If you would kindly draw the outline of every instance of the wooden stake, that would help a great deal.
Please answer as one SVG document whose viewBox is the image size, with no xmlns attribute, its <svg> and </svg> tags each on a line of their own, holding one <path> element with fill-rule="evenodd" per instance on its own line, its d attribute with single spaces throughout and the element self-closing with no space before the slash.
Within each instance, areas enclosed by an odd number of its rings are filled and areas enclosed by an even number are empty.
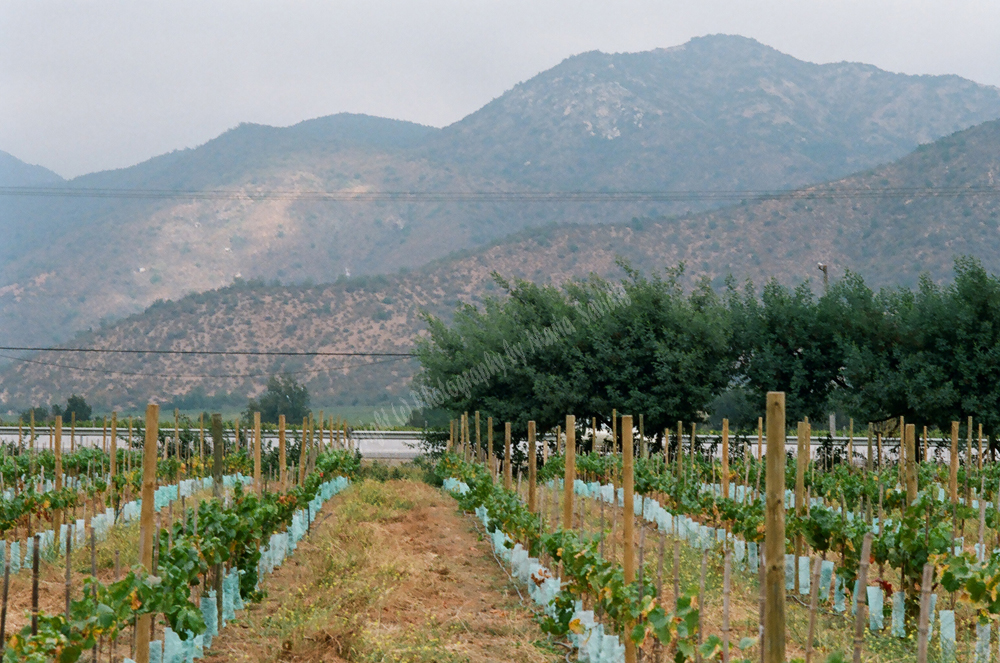
<svg viewBox="0 0 1000 663">
<path fill-rule="evenodd" d="M 724 566 L 723 601 L 722 646 L 722 657 L 723 663 L 729 663 L 730 621 L 730 602 L 731 568 L 731 551 L 727 549 L 725 553 Z"/>
<path fill-rule="evenodd" d="M 573 529 L 573 506 L 574 498 L 573 491 L 576 474 L 575 473 L 575 415 L 566 415 L 565 454 L 564 491 L 563 518 L 563 528 L 568 531 Z"/>
<path fill-rule="evenodd" d="M 157 454 L 159 405 L 149 404 L 146 411 L 146 430 L 144 446 L 142 495 L 140 521 L 139 561 L 148 572 L 152 572 L 153 523 L 155 483 Z M 136 663 L 149 663 L 149 648 L 151 615 L 147 613 L 138 617 L 136 625 Z"/>
<path fill-rule="evenodd" d="M 65 544 L 66 558 L 65 585 L 65 614 L 68 620 L 70 611 L 71 601 L 71 582 L 72 536 L 74 524 L 68 524 Z"/>
<path fill-rule="evenodd" d="M 757 459 L 759 463 L 762 459 L 763 437 L 763 418 L 759 416 L 758 421 L 758 436 L 757 455 Z"/>
<path fill-rule="evenodd" d="M 57 491 L 62 489 L 63 485 L 62 450 L 62 442 L 61 438 L 62 430 L 62 416 L 56 416 L 55 421 L 54 442 L 53 446 L 55 463 L 54 472 L 54 486 Z M 60 509 L 53 512 L 53 529 L 55 533 L 56 541 L 56 547 L 58 548 L 59 535 L 63 517 L 63 511 Z"/>
<path fill-rule="evenodd" d="M 853 445 L 854 429 L 853 423 L 853 418 L 849 418 L 849 430 L 848 453 L 848 461 L 849 467 L 853 467 L 854 449 Z"/>
<path fill-rule="evenodd" d="M 918 485 L 917 459 L 915 445 L 915 424 L 908 424 L 905 431 L 906 447 L 906 479 L 907 507 L 917 499 Z"/>
<path fill-rule="evenodd" d="M 258 497 L 262 495 L 261 461 L 261 419 L 260 412 L 254 412 L 253 420 L 254 424 L 254 485 L 255 491 Z"/>
<path fill-rule="evenodd" d="M 504 469 L 504 488 L 507 490 L 512 490 L 513 483 L 512 464 L 512 452 L 511 429 L 511 422 L 505 422 L 505 446 Z"/>
<path fill-rule="evenodd" d="M 684 457 L 683 448 L 683 425 L 682 421 L 677 421 L 677 447 L 678 447 L 676 456 L 677 464 L 677 479 L 682 480 L 684 476 L 683 457 Z"/>
<path fill-rule="evenodd" d="M 978 469 L 981 473 L 983 464 L 983 427 L 981 423 L 978 426 Z"/>
<path fill-rule="evenodd" d="M 870 421 L 868 425 L 867 446 L 867 469 L 870 473 L 873 468 L 873 425 Z"/>
<path fill-rule="evenodd" d="M 480 415 L 480 412 L 476 409 L 475 414 L 476 440 L 475 453 L 476 463 L 483 463 L 481 440 Z"/>
<path fill-rule="evenodd" d="M 784 492 L 785 462 L 784 444 L 785 432 L 785 394 L 781 392 L 767 392 L 767 441 L 765 558 L 766 562 L 764 600 L 764 663 L 785 663 L 785 586 L 784 569 L 785 535 Z"/>
<path fill-rule="evenodd" d="M 933 564 L 926 563 L 923 568 L 921 587 L 921 595 L 920 610 L 918 626 L 918 642 L 917 663 L 927 663 L 928 657 L 928 638 L 930 611 L 931 588 L 934 569 Z"/>
<path fill-rule="evenodd" d="M 110 477 L 113 481 L 117 472 L 117 415 L 116 411 L 112 411 L 111 422 L 110 450 L 109 471 Z"/>
<path fill-rule="evenodd" d="M 929 449 L 929 443 L 927 426 L 923 426 L 923 442 L 925 462 L 929 462 L 930 458 Z"/>
<path fill-rule="evenodd" d="M 201 413 L 199 421 L 200 434 L 199 443 L 199 458 L 201 462 L 203 472 L 204 468 L 204 446 L 205 436 L 204 417 L 204 413 Z"/>
<path fill-rule="evenodd" d="M 39 582 L 40 546 L 40 534 L 35 534 L 33 540 L 32 569 L 31 615 L 31 636 L 37 635 L 38 631 L 39 599 Z"/>
<path fill-rule="evenodd" d="M 953 504 L 957 504 L 958 500 L 958 485 L 957 481 L 959 457 L 958 446 L 959 422 L 954 420 L 951 424 L 951 437 L 950 472 L 949 483 L 950 499 Z"/>
<path fill-rule="evenodd" d="M 696 459 L 696 423 L 691 423 L 691 437 L 690 441 L 691 451 L 690 462 L 691 470 L 694 471 L 696 467 L 695 461 Z"/>
<path fill-rule="evenodd" d="M 856 600 L 855 630 L 853 663 L 861 663 L 861 655 L 864 639 L 864 625 L 866 617 L 867 598 L 866 600 L 867 577 L 872 539 L 872 533 L 868 532 L 864 536 L 858 574 L 858 581 L 859 591 Z"/>
<path fill-rule="evenodd" d="M 622 419 L 622 425 L 621 429 L 622 439 L 623 468 L 622 473 L 623 495 L 623 559 L 624 581 L 627 586 L 635 582 L 634 543 L 634 511 L 633 502 L 634 468 L 632 415 L 624 415 Z M 636 663 L 636 653 L 635 644 L 630 637 L 631 623 L 624 634 L 626 663 Z M 567 417 L 567 436 L 575 428 Z M 568 497 L 572 500 L 572 493 L 568 493 Z M 567 472 L 567 480 L 572 476 Z M 566 449 L 570 448 L 569 441 Z"/>
<path fill-rule="evenodd" d="M 175 456 L 178 461 L 181 461 L 181 455 L 179 435 L 179 409 L 175 407 L 174 414 L 174 432 L 175 452 Z"/>
<path fill-rule="evenodd" d="M 75 453 L 75 437 L 76 417 L 76 413 L 74 410 L 71 414 L 71 450 L 70 448 L 71 453 Z"/>
<path fill-rule="evenodd" d="M 729 463 L 729 423 L 727 418 L 724 418 L 722 424 L 722 458 L 721 462 L 722 484 L 722 495 L 727 500 L 730 496 L 729 484 L 730 480 Z"/>
<path fill-rule="evenodd" d="M 286 453 L 286 423 L 285 414 L 279 415 L 278 431 L 279 451 L 279 476 L 280 490 L 285 493 L 288 489 L 287 478 Z"/>
<path fill-rule="evenodd" d="M 497 477 L 497 469 L 495 459 L 493 440 L 493 421 L 492 417 L 487 417 L 487 445 L 488 449 L 487 452 L 491 465 L 492 478 L 495 483 Z"/>
<path fill-rule="evenodd" d="M 808 439 L 806 439 L 806 426 L 804 422 L 799 422 L 797 426 L 797 447 L 796 470 L 795 503 L 795 514 L 799 517 L 804 516 L 805 490 L 805 472 L 809 454 Z M 794 546 L 795 567 L 794 580 L 794 593 L 799 596 L 799 575 L 797 571 L 799 557 L 802 555 L 803 538 L 800 534 L 795 537 Z"/>
<path fill-rule="evenodd" d="M 811 663 L 811 659 L 813 651 L 813 644 L 815 637 L 816 618 L 818 607 L 818 600 L 820 576 L 822 560 L 820 557 L 816 557 L 813 564 L 810 586 L 810 605 L 808 638 L 806 645 L 806 652 L 805 663 Z"/>
<path fill-rule="evenodd" d="M 536 501 L 536 476 L 537 472 L 536 463 L 535 421 L 528 421 L 528 477 L 529 481 L 528 490 L 528 508 L 531 513 L 535 513 L 538 511 Z"/>
<path fill-rule="evenodd" d="M 303 420 L 299 459 L 298 460 L 298 485 L 301 486 L 304 482 L 308 456 L 309 443 L 311 436 L 308 416 Z"/>
<path fill-rule="evenodd" d="M 700 571 L 698 602 L 698 611 L 697 646 L 699 649 L 703 643 L 705 616 L 705 591 L 708 550 L 704 549 L 702 553 Z M 701 663 L 701 652 L 696 648 L 696 662 Z"/>
</svg>

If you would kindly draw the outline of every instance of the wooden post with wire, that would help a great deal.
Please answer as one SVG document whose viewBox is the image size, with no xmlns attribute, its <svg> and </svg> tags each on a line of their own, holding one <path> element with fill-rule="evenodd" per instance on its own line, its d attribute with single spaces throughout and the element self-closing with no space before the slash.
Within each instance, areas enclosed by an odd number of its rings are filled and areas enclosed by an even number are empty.
<svg viewBox="0 0 1000 663">
<path fill-rule="evenodd" d="M 512 460 L 511 422 L 505 422 L 505 446 L 504 469 L 504 488 L 511 491 L 513 483 Z"/>
<path fill-rule="evenodd" d="M 951 445 L 949 486 L 950 500 L 952 504 L 957 504 L 958 500 L 958 474 L 959 454 L 958 447 L 959 425 L 958 420 L 951 422 Z"/>
<path fill-rule="evenodd" d="M 56 416 L 55 423 L 53 446 L 54 456 L 54 486 L 56 491 L 62 490 L 63 484 L 62 449 L 62 416 Z M 60 541 L 60 531 L 63 518 L 63 512 L 60 508 L 53 512 L 53 528 L 56 539 L 56 548 L 58 549 Z"/>
<path fill-rule="evenodd" d="M 531 513 L 537 513 L 536 482 L 537 469 L 536 466 L 536 426 L 535 421 L 528 421 L 528 477 L 529 481 L 528 490 L 528 508 Z"/>
<path fill-rule="evenodd" d="M 154 526 L 153 520 L 155 483 L 157 456 L 159 405 L 149 404 L 146 410 L 146 425 L 143 460 L 143 469 L 142 494 L 140 523 L 139 562 L 147 571 L 152 574 L 152 561 Z M 151 614 L 147 613 L 138 617 L 136 624 L 136 663 L 149 663 L 149 650 Z"/>
<path fill-rule="evenodd" d="M 288 490 L 287 479 L 286 452 L 286 423 L 285 414 L 279 415 L 278 430 L 279 456 L 279 480 L 281 492 L 284 492 Z"/>
<path fill-rule="evenodd" d="M 254 483 L 255 491 L 258 496 L 262 495 L 261 462 L 261 419 L 260 412 L 254 412 L 253 423 L 254 421 Z"/>
<path fill-rule="evenodd" d="M 794 509 L 797 517 L 802 517 L 805 512 L 805 473 L 809 460 L 809 440 L 807 435 L 805 422 L 798 422 L 797 429 L 797 447 L 796 470 L 795 499 Z M 794 544 L 795 569 L 794 578 L 794 591 L 797 596 L 800 592 L 798 568 L 799 558 L 802 554 L 803 542 L 803 536 L 799 534 L 795 537 Z"/>
<path fill-rule="evenodd" d="M 905 432 L 906 450 L 906 484 L 907 506 L 911 505 L 917 498 L 918 488 L 917 455 L 916 457 L 915 441 L 916 433 L 914 424 L 907 424 Z"/>
<path fill-rule="evenodd" d="M 574 496 L 573 492 L 575 479 L 575 415 L 566 415 L 565 446 L 564 501 L 563 508 L 563 529 L 569 531 L 573 530 L 573 516 Z"/>
<path fill-rule="evenodd" d="M 623 463 L 622 476 L 623 498 L 623 562 L 624 580 L 626 587 L 635 582 L 634 540 L 634 511 L 633 507 L 634 471 L 634 461 L 632 415 L 623 415 L 621 425 Z M 635 645 L 630 636 L 631 624 L 623 637 L 625 644 L 625 663 L 636 663 L 636 650 Z M 569 437 L 575 426 L 567 416 L 567 459 L 571 458 L 568 451 L 571 447 Z M 567 485 L 571 477 L 569 470 L 567 470 Z M 571 505 L 567 513 L 572 514 Z"/>
<path fill-rule="evenodd" d="M 853 663 L 861 663 L 861 653 L 864 641 L 864 625 L 866 617 L 867 596 L 867 574 L 870 562 L 870 554 L 873 534 L 869 531 L 864 536 L 858 571 L 858 585 L 860 589 L 856 598 L 855 629 Z"/>
<path fill-rule="evenodd" d="M 722 496 L 727 500 L 730 496 L 729 445 L 729 421 L 725 417 L 722 422 L 722 457 L 721 462 L 722 484 Z"/>
<path fill-rule="evenodd" d="M 785 549 L 785 520 L 784 497 L 785 457 L 784 449 L 785 435 L 785 394 L 781 392 L 768 392 L 766 409 L 767 447 L 765 533 L 765 565 L 763 663 L 785 663 L 785 647 L 786 635 L 784 559 Z"/>
<path fill-rule="evenodd" d="M 109 467 L 109 472 L 112 482 L 115 477 L 117 472 L 117 415 L 116 411 L 112 411 L 111 420 L 110 452 Z"/>
</svg>

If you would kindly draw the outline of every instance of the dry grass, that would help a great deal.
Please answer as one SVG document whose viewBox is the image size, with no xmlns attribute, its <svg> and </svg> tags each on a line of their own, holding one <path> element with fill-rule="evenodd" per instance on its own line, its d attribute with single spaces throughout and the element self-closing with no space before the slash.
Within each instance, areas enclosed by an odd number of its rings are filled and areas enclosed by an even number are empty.
<svg viewBox="0 0 1000 663">
<path fill-rule="evenodd" d="M 378 481 L 368 480 L 359 483 L 328 504 L 312 531 L 287 563 L 265 582 L 270 598 L 247 611 L 214 644 L 210 661 L 339 661 L 472 662 L 505 660 L 523 662 L 554 660 L 555 654 L 499 568 L 469 520 L 456 513 L 454 500 L 424 483 L 407 480 Z"/>
</svg>

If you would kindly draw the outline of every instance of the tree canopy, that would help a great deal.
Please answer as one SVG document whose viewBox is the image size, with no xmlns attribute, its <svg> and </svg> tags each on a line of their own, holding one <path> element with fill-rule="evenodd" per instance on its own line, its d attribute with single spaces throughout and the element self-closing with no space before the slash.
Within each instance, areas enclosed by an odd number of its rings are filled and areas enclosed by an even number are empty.
<svg viewBox="0 0 1000 663">
<path fill-rule="evenodd" d="M 260 412 L 262 422 L 266 423 L 277 424 L 281 414 L 285 415 L 287 422 L 291 424 L 299 422 L 310 414 L 309 402 L 310 398 L 307 388 L 296 381 L 292 376 L 271 376 L 268 382 L 266 391 L 257 399 L 250 399 L 243 416 L 247 425 L 251 425 L 254 412 Z"/>
<path fill-rule="evenodd" d="M 429 335 L 417 344 L 422 368 L 413 388 L 418 404 L 455 412 L 480 410 L 482 417 L 492 416 L 497 427 L 510 420 L 516 436 L 523 438 L 529 419 L 548 431 L 573 412 L 581 426 L 592 417 L 609 424 L 611 411 L 644 415 L 647 434 L 654 435 L 678 420 L 701 421 L 719 395 L 739 391 L 750 409 L 762 413 L 766 391 L 785 391 L 790 422 L 805 416 L 818 419 L 836 408 L 860 421 L 890 422 L 904 415 L 908 422 L 948 430 L 951 422 L 973 417 L 991 437 L 1000 432 L 1000 280 L 973 258 L 958 258 L 953 282 L 941 285 L 924 276 L 915 290 L 898 287 L 873 291 L 859 274 L 848 273 L 818 296 L 807 282 L 793 288 L 771 280 L 759 290 L 749 282 L 740 287 L 730 281 L 722 296 L 702 282 L 686 294 L 679 284 L 684 266 L 646 277 L 622 263 L 627 277 L 616 283 L 594 277 L 556 287 L 496 278 L 502 293 L 478 306 L 462 305 L 450 325 L 428 316 Z"/>
</svg>

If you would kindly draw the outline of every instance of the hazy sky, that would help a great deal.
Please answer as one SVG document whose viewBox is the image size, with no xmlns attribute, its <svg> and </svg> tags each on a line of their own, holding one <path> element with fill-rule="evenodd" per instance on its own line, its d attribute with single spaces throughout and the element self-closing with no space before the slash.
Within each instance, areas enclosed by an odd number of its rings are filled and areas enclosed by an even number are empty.
<svg viewBox="0 0 1000 663">
<path fill-rule="evenodd" d="M 368 113 L 440 126 L 456 121 L 516 84 L 576 53 L 589 50 L 636 51 L 675 45 L 704 34 L 727 33 L 749 36 L 799 58 L 815 62 L 862 61 L 893 71 L 916 74 L 952 73 L 1000 87 L 1000 4 L 994 0 L 928 2 L 919 0 L 657 1 L 446 1 L 268 2 L 181 1 L 157 2 L 61 2 L 0 0 L 0 149 L 68 176 L 133 164 L 165 151 L 198 145 L 243 121 L 280 125 L 343 111 Z"/>
</svg>

